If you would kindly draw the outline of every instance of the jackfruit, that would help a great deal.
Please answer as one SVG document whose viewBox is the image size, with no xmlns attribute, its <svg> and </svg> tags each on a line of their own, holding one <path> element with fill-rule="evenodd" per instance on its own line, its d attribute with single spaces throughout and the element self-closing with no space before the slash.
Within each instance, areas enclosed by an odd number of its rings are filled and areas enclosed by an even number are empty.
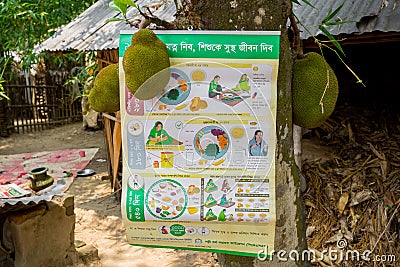
<svg viewBox="0 0 400 267">
<path fill-rule="evenodd" d="M 339 91 L 338 81 L 334 72 L 325 60 L 320 54 L 313 52 L 308 52 L 303 59 L 297 59 L 293 67 L 292 89 L 293 111 L 293 123 L 304 128 L 315 128 L 320 126 L 332 113 L 335 107 Z M 319 103 L 322 97 L 322 104 Z"/>
<path fill-rule="evenodd" d="M 111 64 L 100 70 L 96 76 L 94 82 L 93 88 L 90 90 L 88 98 L 90 106 L 93 110 L 100 112 L 107 112 L 111 113 L 120 110 L 119 84 L 119 71 L 118 64 Z"/>
<path fill-rule="evenodd" d="M 126 49 L 122 63 L 125 74 L 125 81 L 128 88 L 138 99 L 145 100 L 153 98 L 163 91 L 170 79 L 170 63 L 167 49 L 165 44 L 149 29 L 141 29 L 133 34 L 131 45 Z"/>
</svg>

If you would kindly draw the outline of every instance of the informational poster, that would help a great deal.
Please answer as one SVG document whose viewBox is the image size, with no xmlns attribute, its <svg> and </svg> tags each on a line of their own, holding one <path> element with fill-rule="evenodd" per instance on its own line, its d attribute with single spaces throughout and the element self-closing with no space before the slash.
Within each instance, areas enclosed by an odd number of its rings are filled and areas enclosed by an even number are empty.
<svg viewBox="0 0 400 267">
<path fill-rule="evenodd" d="M 124 52 L 131 43 L 133 31 L 121 32 L 119 57 L 122 135 L 123 143 L 122 215 L 125 223 L 128 242 L 133 245 L 197 250 L 248 256 L 257 256 L 258 251 L 267 249 L 271 251 L 274 247 L 276 215 L 275 209 L 275 169 L 277 82 L 280 32 L 174 31 L 155 31 L 158 38 L 164 42 L 168 50 L 171 64 L 169 82 L 155 98 L 148 100 L 139 100 L 127 89 L 122 63 Z"/>
</svg>

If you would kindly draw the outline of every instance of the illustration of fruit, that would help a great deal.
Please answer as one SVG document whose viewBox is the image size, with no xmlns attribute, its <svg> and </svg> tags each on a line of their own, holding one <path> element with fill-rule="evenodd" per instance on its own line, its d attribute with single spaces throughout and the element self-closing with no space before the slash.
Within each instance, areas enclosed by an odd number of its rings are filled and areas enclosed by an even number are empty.
<svg viewBox="0 0 400 267">
<path fill-rule="evenodd" d="M 243 189 L 242 188 L 238 188 L 237 193 L 239 193 L 243 192 Z"/>
<path fill-rule="evenodd" d="M 205 100 L 201 100 L 199 104 L 201 110 L 202 109 L 206 109 L 208 106 L 207 102 Z"/>
<path fill-rule="evenodd" d="M 194 191 L 195 185 L 189 185 L 187 192 L 188 195 L 193 195 L 194 193 Z"/>
<path fill-rule="evenodd" d="M 162 210 L 167 210 L 171 207 L 170 206 L 166 206 L 162 205 Z"/>
<path fill-rule="evenodd" d="M 197 111 L 200 109 L 200 97 L 194 97 L 192 100 L 190 107 L 190 109 L 192 112 Z"/>
<path fill-rule="evenodd" d="M 171 200 L 172 199 L 168 197 L 164 197 L 163 199 L 162 197 L 162 201 L 166 202 L 170 202 Z"/>
<path fill-rule="evenodd" d="M 225 158 L 222 159 L 213 163 L 214 166 L 217 166 L 222 164 L 225 160 Z"/>
<path fill-rule="evenodd" d="M 244 207 L 243 206 L 243 204 L 242 203 L 238 203 L 237 207 L 240 208 Z"/>
<path fill-rule="evenodd" d="M 196 207 L 189 207 L 187 208 L 189 213 L 190 214 L 192 214 L 190 215 L 197 213 L 198 212 L 198 208 Z"/>
<path fill-rule="evenodd" d="M 180 105 L 174 108 L 177 110 L 181 110 L 185 108 L 186 106 L 187 108 L 187 104 L 184 104 Z"/>
</svg>

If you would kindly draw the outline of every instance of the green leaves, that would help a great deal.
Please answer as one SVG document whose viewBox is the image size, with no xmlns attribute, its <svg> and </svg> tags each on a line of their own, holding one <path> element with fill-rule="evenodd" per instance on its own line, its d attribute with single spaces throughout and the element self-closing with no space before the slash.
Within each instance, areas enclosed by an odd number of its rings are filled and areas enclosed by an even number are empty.
<svg viewBox="0 0 400 267">
<path fill-rule="evenodd" d="M 117 2 L 123 4 L 134 7 L 136 7 L 136 4 L 131 0 L 113 0 L 113 2 Z"/>
<path fill-rule="evenodd" d="M 126 14 L 127 10 L 127 4 L 124 4 L 118 1 L 112 1 L 109 3 L 109 7 L 113 10 L 114 10 L 123 14 Z"/>
<path fill-rule="evenodd" d="M 354 21 L 342 21 L 341 19 L 337 20 L 336 17 L 339 12 L 343 7 L 344 3 L 343 3 L 337 7 L 334 11 L 330 10 L 327 15 L 322 21 L 320 25 L 318 27 L 328 38 L 337 49 L 339 51 L 344 55 L 346 55 L 345 54 L 340 44 L 329 31 L 325 26 L 332 26 L 339 25 L 352 22 L 356 22 Z"/>
<path fill-rule="evenodd" d="M 135 3 L 131 0 L 114 0 L 109 3 L 109 8 L 113 10 L 122 14 L 123 18 L 124 19 L 115 17 L 106 19 L 105 23 L 112 22 L 117 22 L 124 21 L 129 22 L 126 16 L 127 12 L 128 6 L 137 7 Z"/>
<path fill-rule="evenodd" d="M 330 10 L 327 16 L 323 19 L 322 24 L 326 24 L 328 22 L 333 18 L 335 17 L 342 7 L 343 7 L 344 3 L 341 4 L 341 5 L 332 12 L 332 10 Z"/>
</svg>

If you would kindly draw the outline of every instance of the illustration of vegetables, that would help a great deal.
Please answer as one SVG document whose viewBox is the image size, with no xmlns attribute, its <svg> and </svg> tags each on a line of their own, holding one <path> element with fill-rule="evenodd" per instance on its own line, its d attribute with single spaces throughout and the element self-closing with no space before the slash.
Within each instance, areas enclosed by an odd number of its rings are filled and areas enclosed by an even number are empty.
<svg viewBox="0 0 400 267">
<path fill-rule="evenodd" d="M 219 146 L 216 144 L 209 144 L 204 151 L 204 154 L 210 157 L 215 157 L 219 152 Z"/>
<path fill-rule="evenodd" d="M 174 89 L 169 90 L 167 94 L 167 98 L 171 100 L 177 100 L 179 96 L 179 92 L 176 88 L 172 88 Z"/>
<path fill-rule="evenodd" d="M 185 79 L 182 79 L 178 80 L 179 87 L 178 85 L 178 87 L 184 92 L 188 89 L 188 85 Z"/>
<path fill-rule="evenodd" d="M 218 138 L 220 148 L 223 149 L 225 149 L 227 147 L 228 141 L 225 134 L 223 135 L 218 135 L 217 140 Z"/>
<path fill-rule="evenodd" d="M 226 134 L 225 131 L 222 130 L 217 128 L 215 128 L 211 130 L 211 134 L 215 136 L 223 135 Z"/>
</svg>

